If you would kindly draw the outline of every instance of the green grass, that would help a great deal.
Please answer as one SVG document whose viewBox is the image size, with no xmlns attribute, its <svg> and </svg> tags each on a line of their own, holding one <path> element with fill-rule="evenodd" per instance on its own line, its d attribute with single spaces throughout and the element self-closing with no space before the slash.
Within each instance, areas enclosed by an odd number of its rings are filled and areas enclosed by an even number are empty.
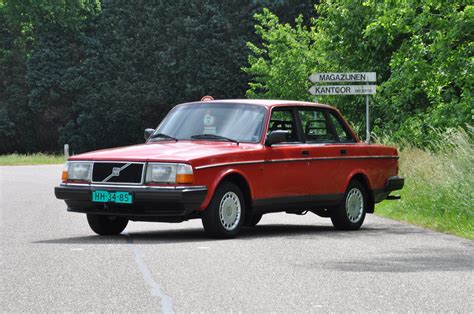
<svg viewBox="0 0 474 314">
<path fill-rule="evenodd" d="M 377 205 L 376 211 L 378 215 L 430 228 L 436 230 L 464 237 L 470 239 L 474 239 L 474 147 L 472 139 L 467 133 L 461 130 L 441 134 L 440 140 L 433 144 L 434 152 L 406 146 L 400 153 L 400 174 L 405 177 L 405 186 L 401 193 L 402 199 L 398 201 L 385 201 Z"/>
<path fill-rule="evenodd" d="M 60 155 L 52 155 L 40 153 L 34 154 L 16 154 L 0 155 L 0 166 L 26 165 L 33 165 L 54 164 L 60 164 L 65 162 L 64 156 Z"/>
</svg>

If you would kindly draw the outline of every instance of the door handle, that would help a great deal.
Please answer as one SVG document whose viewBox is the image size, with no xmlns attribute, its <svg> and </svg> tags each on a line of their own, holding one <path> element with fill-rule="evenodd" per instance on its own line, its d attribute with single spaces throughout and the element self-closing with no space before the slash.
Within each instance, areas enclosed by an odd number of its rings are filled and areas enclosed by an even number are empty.
<svg viewBox="0 0 474 314">
<path fill-rule="evenodd" d="M 304 150 L 303 152 L 302 150 L 302 155 L 305 156 L 309 156 L 309 151 Z"/>
<path fill-rule="evenodd" d="M 347 150 L 345 149 L 341 149 L 340 152 L 341 155 L 347 155 Z"/>
</svg>

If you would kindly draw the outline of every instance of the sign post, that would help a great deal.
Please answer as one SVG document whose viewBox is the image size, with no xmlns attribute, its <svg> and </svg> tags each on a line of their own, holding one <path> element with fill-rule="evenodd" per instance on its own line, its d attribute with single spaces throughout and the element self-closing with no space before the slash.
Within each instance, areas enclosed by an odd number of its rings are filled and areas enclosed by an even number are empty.
<svg viewBox="0 0 474 314">
<path fill-rule="evenodd" d="M 70 157 L 69 152 L 69 146 L 68 144 L 64 144 L 64 156 L 66 160 Z"/>
<path fill-rule="evenodd" d="M 369 95 L 366 95 L 366 141 L 369 145 L 370 143 L 370 124 L 369 107 Z"/>
<path fill-rule="evenodd" d="M 365 85 L 314 85 L 308 90 L 313 95 L 366 95 L 366 142 L 370 144 L 370 127 L 369 104 L 370 100 L 368 96 L 376 93 L 376 85 L 367 85 L 368 82 L 376 82 L 376 72 L 351 72 L 349 73 L 315 73 L 309 76 L 309 80 L 314 83 L 339 83 L 343 82 L 360 83 L 365 83 Z"/>
</svg>

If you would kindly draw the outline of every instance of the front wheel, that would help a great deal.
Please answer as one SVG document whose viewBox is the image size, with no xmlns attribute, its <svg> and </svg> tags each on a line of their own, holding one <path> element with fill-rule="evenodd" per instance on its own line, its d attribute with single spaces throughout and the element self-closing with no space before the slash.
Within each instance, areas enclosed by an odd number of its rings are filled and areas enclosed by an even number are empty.
<svg viewBox="0 0 474 314">
<path fill-rule="evenodd" d="M 207 209 L 203 212 L 202 221 L 205 231 L 215 238 L 231 238 L 236 236 L 240 231 L 245 215 L 245 201 L 242 192 L 238 186 L 231 182 L 224 182 L 217 188 L 211 201 Z"/>
<path fill-rule="evenodd" d="M 335 228 L 341 230 L 358 230 L 362 225 L 366 216 L 367 206 L 367 193 L 365 188 L 358 180 L 352 180 L 346 190 L 343 203 L 332 211 L 331 216 L 331 220 Z"/>
<path fill-rule="evenodd" d="M 126 227 L 128 223 L 128 219 L 122 218 L 123 217 L 101 215 L 87 214 L 87 218 L 90 228 L 96 233 L 100 235 L 117 235 L 121 233 Z"/>
</svg>

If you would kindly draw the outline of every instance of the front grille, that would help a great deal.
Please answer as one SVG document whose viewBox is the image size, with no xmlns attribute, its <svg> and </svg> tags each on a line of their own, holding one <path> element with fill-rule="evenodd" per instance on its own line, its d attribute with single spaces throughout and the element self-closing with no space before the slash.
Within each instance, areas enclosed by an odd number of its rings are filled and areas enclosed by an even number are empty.
<svg viewBox="0 0 474 314">
<path fill-rule="evenodd" d="M 117 183 L 138 184 L 142 183 L 142 176 L 144 165 L 143 163 L 112 162 L 96 162 L 93 166 L 92 178 L 92 182 L 97 183 Z"/>
</svg>

